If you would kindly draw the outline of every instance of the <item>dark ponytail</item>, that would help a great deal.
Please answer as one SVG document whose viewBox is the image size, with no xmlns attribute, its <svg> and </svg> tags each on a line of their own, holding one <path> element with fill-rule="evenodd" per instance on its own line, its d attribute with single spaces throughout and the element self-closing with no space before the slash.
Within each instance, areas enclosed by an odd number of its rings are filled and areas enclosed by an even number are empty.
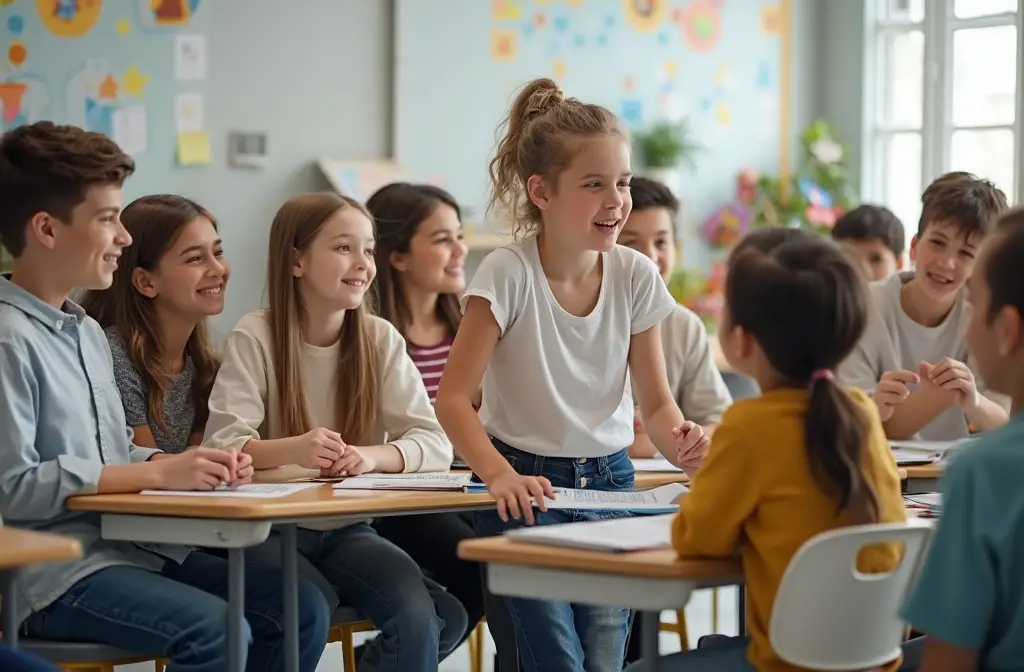
<svg viewBox="0 0 1024 672">
<path fill-rule="evenodd" d="M 774 229 L 759 230 L 746 237 L 732 252 L 726 284 L 727 328 L 741 327 L 757 341 L 768 360 L 789 386 L 809 388 L 809 401 L 805 418 L 805 444 L 811 472 L 820 489 L 835 500 L 838 513 L 846 512 L 859 522 L 875 522 L 879 516 L 877 494 L 861 472 L 869 422 L 848 394 L 834 382 L 832 372 L 853 350 L 866 328 L 869 301 L 865 281 L 846 255 L 832 241 L 799 229 Z"/>
</svg>

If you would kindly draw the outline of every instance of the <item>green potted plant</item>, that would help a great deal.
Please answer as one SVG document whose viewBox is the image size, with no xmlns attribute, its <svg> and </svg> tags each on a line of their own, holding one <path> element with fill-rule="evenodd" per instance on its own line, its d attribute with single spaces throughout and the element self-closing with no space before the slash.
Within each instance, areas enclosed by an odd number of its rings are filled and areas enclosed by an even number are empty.
<svg viewBox="0 0 1024 672">
<path fill-rule="evenodd" d="M 681 168 L 685 167 L 691 170 L 695 168 L 695 155 L 704 148 L 694 139 L 687 120 L 683 120 L 676 122 L 663 121 L 655 124 L 647 130 L 636 133 L 634 139 L 635 147 L 642 165 L 645 176 L 663 183 L 679 195 L 681 184 Z"/>
</svg>

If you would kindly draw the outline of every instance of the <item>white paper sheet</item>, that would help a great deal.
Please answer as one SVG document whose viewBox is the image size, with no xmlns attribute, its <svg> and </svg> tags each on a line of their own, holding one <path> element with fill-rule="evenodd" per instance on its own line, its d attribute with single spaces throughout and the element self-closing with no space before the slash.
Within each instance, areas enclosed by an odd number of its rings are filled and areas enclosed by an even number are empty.
<svg viewBox="0 0 1024 672">
<path fill-rule="evenodd" d="M 112 116 L 112 125 L 113 139 L 124 153 L 135 156 L 145 151 L 148 145 L 148 137 L 146 108 L 142 105 L 131 105 L 117 109 Z"/>
<path fill-rule="evenodd" d="M 665 548 L 670 546 L 673 515 L 659 515 L 590 522 L 538 526 L 515 529 L 504 534 L 515 541 L 582 549 L 586 550 L 623 552 Z"/>
<path fill-rule="evenodd" d="M 666 459 L 662 457 L 656 457 L 654 458 L 632 458 L 633 467 L 636 472 L 678 472 L 682 470 L 673 465 Z"/>
<path fill-rule="evenodd" d="M 678 509 L 678 500 L 688 489 L 684 484 L 673 483 L 651 489 L 634 491 L 605 491 L 582 489 L 554 488 L 556 499 L 545 498 L 548 509 L 603 510 L 671 513 Z"/>
<path fill-rule="evenodd" d="M 897 441 L 890 441 L 890 447 L 894 450 L 901 450 L 931 453 L 942 455 L 948 451 L 966 445 L 974 439 L 967 438 L 953 441 L 919 441 L 915 440 Z"/>
<path fill-rule="evenodd" d="M 177 95 L 175 99 L 175 114 L 174 119 L 176 132 L 185 132 L 200 131 L 204 129 L 204 119 L 203 96 L 198 93 L 183 93 Z"/>
<path fill-rule="evenodd" d="M 903 449 L 894 449 L 892 452 L 897 464 L 901 466 L 928 464 L 935 462 L 941 457 L 941 453 L 931 453 L 922 451 Z"/>
<path fill-rule="evenodd" d="M 206 37 L 202 35 L 175 34 L 174 48 L 175 52 L 175 75 L 178 80 L 194 81 L 205 80 L 207 76 L 207 48 Z"/>
<path fill-rule="evenodd" d="M 259 498 L 278 498 L 295 494 L 304 490 L 322 486 L 317 483 L 277 483 L 275 484 L 249 484 L 233 487 L 235 488 L 225 487 L 210 491 L 143 490 L 140 494 L 149 495 L 212 497 Z"/>
<path fill-rule="evenodd" d="M 470 486 L 471 474 L 467 473 L 413 473 L 411 474 L 366 474 L 347 478 L 333 484 L 333 489 L 408 490 L 443 490 L 460 491 Z"/>
</svg>

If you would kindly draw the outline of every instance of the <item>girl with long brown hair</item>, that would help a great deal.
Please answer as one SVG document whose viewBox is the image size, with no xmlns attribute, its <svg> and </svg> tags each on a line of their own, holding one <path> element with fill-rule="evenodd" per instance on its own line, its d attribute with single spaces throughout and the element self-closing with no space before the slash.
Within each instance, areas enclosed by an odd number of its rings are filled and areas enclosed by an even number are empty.
<svg viewBox="0 0 1024 672">
<path fill-rule="evenodd" d="M 753 232 L 739 243 L 729 258 L 725 292 L 725 306 L 720 335 L 723 351 L 733 369 L 756 380 L 762 395 L 738 401 L 726 411 L 712 441 L 713 445 L 673 523 L 673 544 L 681 557 L 732 557 L 739 551 L 746 573 L 748 637 L 703 640 L 697 649 L 669 657 L 659 669 L 797 670 L 774 653 L 767 630 L 776 593 L 791 559 L 805 542 L 824 531 L 856 524 L 901 522 L 906 520 L 899 475 L 875 403 L 859 389 L 845 389 L 834 381 L 834 370 L 855 347 L 867 324 L 870 298 L 861 272 L 835 242 L 804 230 L 779 228 Z M 859 572 L 889 572 L 901 562 L 898 549 L 890 545 L 868 547 L 859 555 Z M 647 660 L 627 669 L 647 670 Z"/>
<path fill-rule="evenodd" d="M 177 195 L 154 195 L 137 199 L 124 209 L 120 218 L 134 241 L 123 252 L 110 289 L 88 291 L 83 298 L 82 307 L 104 328 L 112 353 L 115 374 L 128 424 L 134 428 L 136 445 L 159 448 L 168 453 L 178 453 L 200 442 L 206 421 L 208 396 L 219 366 L 219 357 L 210 342 L 206 318 L 222 313 L 229 272 L 215 218 L 196 202 Z"/>
<path fill-rule="evenodd" d="M 428 397 L 401 335 L 390 323 L 369 313 L 363 299 L 376 274 L 374 225 L 366 209 L 353 199 L 331 193 L 296 196 L 281 206 L 271 226 L 268 259 L 268 308 L 244 316 L 229 336 L 222 365 L 210 397 L 210 416 L 203 444 L 250 453 L 257 469 L 287 468 L 315 476 L 355 475 L 366 472 L 447 471 L 453 450 L 436 420 Z M 458 600 L 425 575 L 408 555 L 383 538 L 366 522 L 298 530 L 302 572 L 319 584 L 331 601 L 354 607 L 381 630 L 382 635 L 367 645 L 359 670 L 415 672 L 436 672 L 438 662 L 456 646 L 466 629 L 466 615 Z M 255 557 L 277 562 L 278 540 L 272 540 L 255 550 Z"/>
</svg>

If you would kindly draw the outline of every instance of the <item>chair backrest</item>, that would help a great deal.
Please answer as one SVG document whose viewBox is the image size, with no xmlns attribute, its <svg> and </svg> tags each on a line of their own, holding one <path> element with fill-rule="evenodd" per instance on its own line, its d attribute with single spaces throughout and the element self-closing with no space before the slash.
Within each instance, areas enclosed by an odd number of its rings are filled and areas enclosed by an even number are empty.
<svg viewBox="0 0 1024 672">
<path fill-rule="evenodd" d="M 845 527 L 819 534 L 805 543 L 793 557 L 785 572 L 774 602 L 769 631 L 770 642 L 776 654 L 787 663 L 801 667 L 820 670 L 866 670 L 890 662 L 899 656 L 904 627 L 899 617 L 899 608 L 917 568 L 932 528 L 927 521 L 912 519 L 906 523 L 876 524 Z M 863 574 L 856 569 L 858 552 L 867 545 L 900 542 L 905 549 L 899 566 L 884 574 Z"/>
</svg>

